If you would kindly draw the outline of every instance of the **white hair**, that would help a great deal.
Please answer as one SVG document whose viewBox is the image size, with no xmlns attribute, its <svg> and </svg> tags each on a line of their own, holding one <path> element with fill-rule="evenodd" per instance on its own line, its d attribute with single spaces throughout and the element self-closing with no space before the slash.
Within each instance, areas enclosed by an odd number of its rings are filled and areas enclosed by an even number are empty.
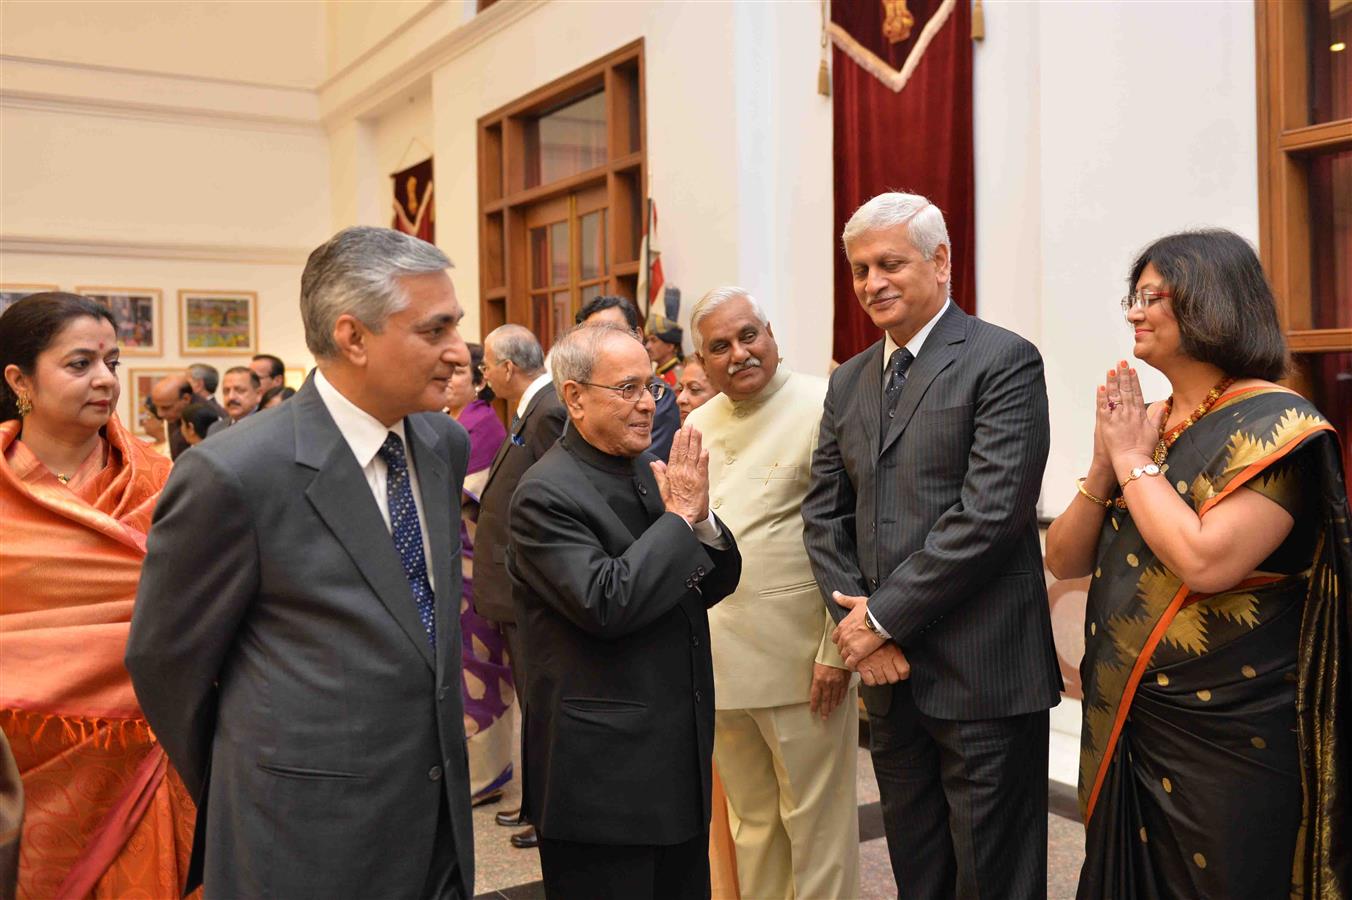
<svg viewBox="0 0 1352 900">
<path fill-rule="evenodd" d="M 511 362 L 528 375 L 540 372 L 544 367 L 544 356 L 540 343 L 534 334 L 523 326 L 509 323 L 496 328 L 484 338 L 483 344 L 485 348 L 492 347 L 495 356 L 501 361 L 505 360 Z"/>
<path fill-rule="evenodd" d="M 350 314 L 376 333 L 382 331 L 388 318 L 408 306 L 409 298 L 400 277 L 440 272 L 452 267 L 451 261 L 436 247 L 415 237 L 387 228 L 356 226 L 341 231 L 310 254 L 301 281 L 300 306 L 307 347 L 316 358 L 332 358 L 340 352 L 332 332 L 340 316 Z"/>
<path fill-rule="evenodd" d="M 589 381 L 606 342 L 617 336 L 641 343 L 634 333 L 625 328 L 607 322 L 593 325 L 577 325 L 552 345 L 549 357 L 551 379 L 561 401 L 564 397 L 563 386 L 568 380 L 581 383 Z"/>
<path fill-rule="evenodd" d="M 701 321 L 727 302 L 739 298 L 744 298 L 749 304 L 753 312 L 762 325 L 769 325 L 768 317 L 753 296 L 744 289 L 734 286 L 725 286 L 712 289 L 701 298 L 692 310 L 689 327 L 695 354 L 702 353 L 704 339 L 699 327 Z"/>
<path fill-rule="evenodd" d="M 845 247 L 866 232 L 907 224 L 907 237 L 926 260 L 932 260 L 939 246 L 944 245 L 952 249 L 942 211 L 923 195 L 895 192 L 887 192 L 873 197 L 858 208 L 845 225 L 841 238 Z"/>
</svg>

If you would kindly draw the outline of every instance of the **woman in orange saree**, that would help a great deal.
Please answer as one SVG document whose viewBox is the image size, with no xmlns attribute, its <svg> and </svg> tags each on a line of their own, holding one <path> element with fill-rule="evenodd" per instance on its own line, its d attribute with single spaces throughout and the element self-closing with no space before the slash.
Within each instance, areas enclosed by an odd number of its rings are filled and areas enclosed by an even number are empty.
<svg viewBox="0 0 1352 900">
<path fill-rule="evenodd" d="M 1349 890 L 1349 742 L 1349 581 L 1352 577 L 1347 498 L 1334 431 L 1306 399 L 1273 383 L 1285 370 L 1286 352 L 1270 293 L 1253 250 L 1235 234 L 1212 231 L 1166 236 L 1148 247 L 1135 262 L 1123 308 L 1135 334 L 1134 354 L 1167 375 L 1174 392 L 1167 401 L 1146 406 L 1134 370 L 1120 362 L 1098 390 L 1094 461 L 1074 500 L 1047 532 L 1047 565 L 1058 578 L 1092 574 L 1086 614 L 1080 801 L 1086 820 L 1086 858 L 1079 885 L 1080 898 L 1270 897 L 1346 897 Z"/>
<path fill-rule="evenodd" d="M 0 723 L 17 759 L 26 800 L 19 856 L 19 898 L 177 897 L 185 881 L 195 811 L 193 804 L 146 724 L 122 661 L 153 508 L 171 464 L 129 433 L 113 414 L 119 393 L 115 328 L 106 309 L 76 294 L 46 293 L 23 299 L 0 315 L 0 523 Z"/>
</svg>

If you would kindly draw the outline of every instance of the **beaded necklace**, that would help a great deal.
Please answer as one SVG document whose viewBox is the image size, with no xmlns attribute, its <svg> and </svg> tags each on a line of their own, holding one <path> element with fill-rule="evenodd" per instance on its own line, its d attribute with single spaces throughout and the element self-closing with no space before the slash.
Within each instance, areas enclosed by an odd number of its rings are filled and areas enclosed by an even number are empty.
<svg viewBox="0 0 1352 900">
<path fill-rule="evenodd" d="M 1168 451 L 1184 432 L 1209 412 L 1236 379 L 1232 377 L 1225 377 L 1208 392 L 1201 404 L 1180 423 L 1166 432 L 1164 426 L 1172 412 L 1174 399 L 1172 394 L 1165 400 L 1159 440 L 1152 455 L 1155 464 L 1162 465 L 1167 457 Z"/>
</svg>

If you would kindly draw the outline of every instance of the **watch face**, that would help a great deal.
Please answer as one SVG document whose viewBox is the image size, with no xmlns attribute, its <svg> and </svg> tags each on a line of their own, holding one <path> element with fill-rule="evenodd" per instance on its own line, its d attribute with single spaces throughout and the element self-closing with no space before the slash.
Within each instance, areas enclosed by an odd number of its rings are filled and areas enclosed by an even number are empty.
<svg viewBox="0 0 1352 900">
<path fill-rule="evenodd" d="M 1154 463 L 1150 463 L 1143 468 L 1143 473 L 1147 475 L 1154 476 L 1159 475 L 1161 471 L 1160 467 Z"/>
</svg>

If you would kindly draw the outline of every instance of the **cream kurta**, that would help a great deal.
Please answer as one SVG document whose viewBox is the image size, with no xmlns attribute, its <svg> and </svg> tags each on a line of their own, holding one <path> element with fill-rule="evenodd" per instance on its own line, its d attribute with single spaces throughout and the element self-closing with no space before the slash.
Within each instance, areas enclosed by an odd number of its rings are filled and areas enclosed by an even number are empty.
<svg viewBox="0 0 1352 900">
<path fill-rule="evenodd" d="M 808 702 L 814 661 L 844 669 L 839 652 L 828 636 L 834 627 L 814 579 L 804 546 L 801 504 L 808 487 L 812 452 L 815 448 L 827 385 L 826 379 L 791 372 L 783 363 L 759 397 L 738 403 L 721 394 L 691 413 L 687 423 L 699 428 L 710 455 L 710 505 L 735 536 L 744 561 L 739 589 L 709 611 L 717 709 L 753 709 Z"/>
</svg>

